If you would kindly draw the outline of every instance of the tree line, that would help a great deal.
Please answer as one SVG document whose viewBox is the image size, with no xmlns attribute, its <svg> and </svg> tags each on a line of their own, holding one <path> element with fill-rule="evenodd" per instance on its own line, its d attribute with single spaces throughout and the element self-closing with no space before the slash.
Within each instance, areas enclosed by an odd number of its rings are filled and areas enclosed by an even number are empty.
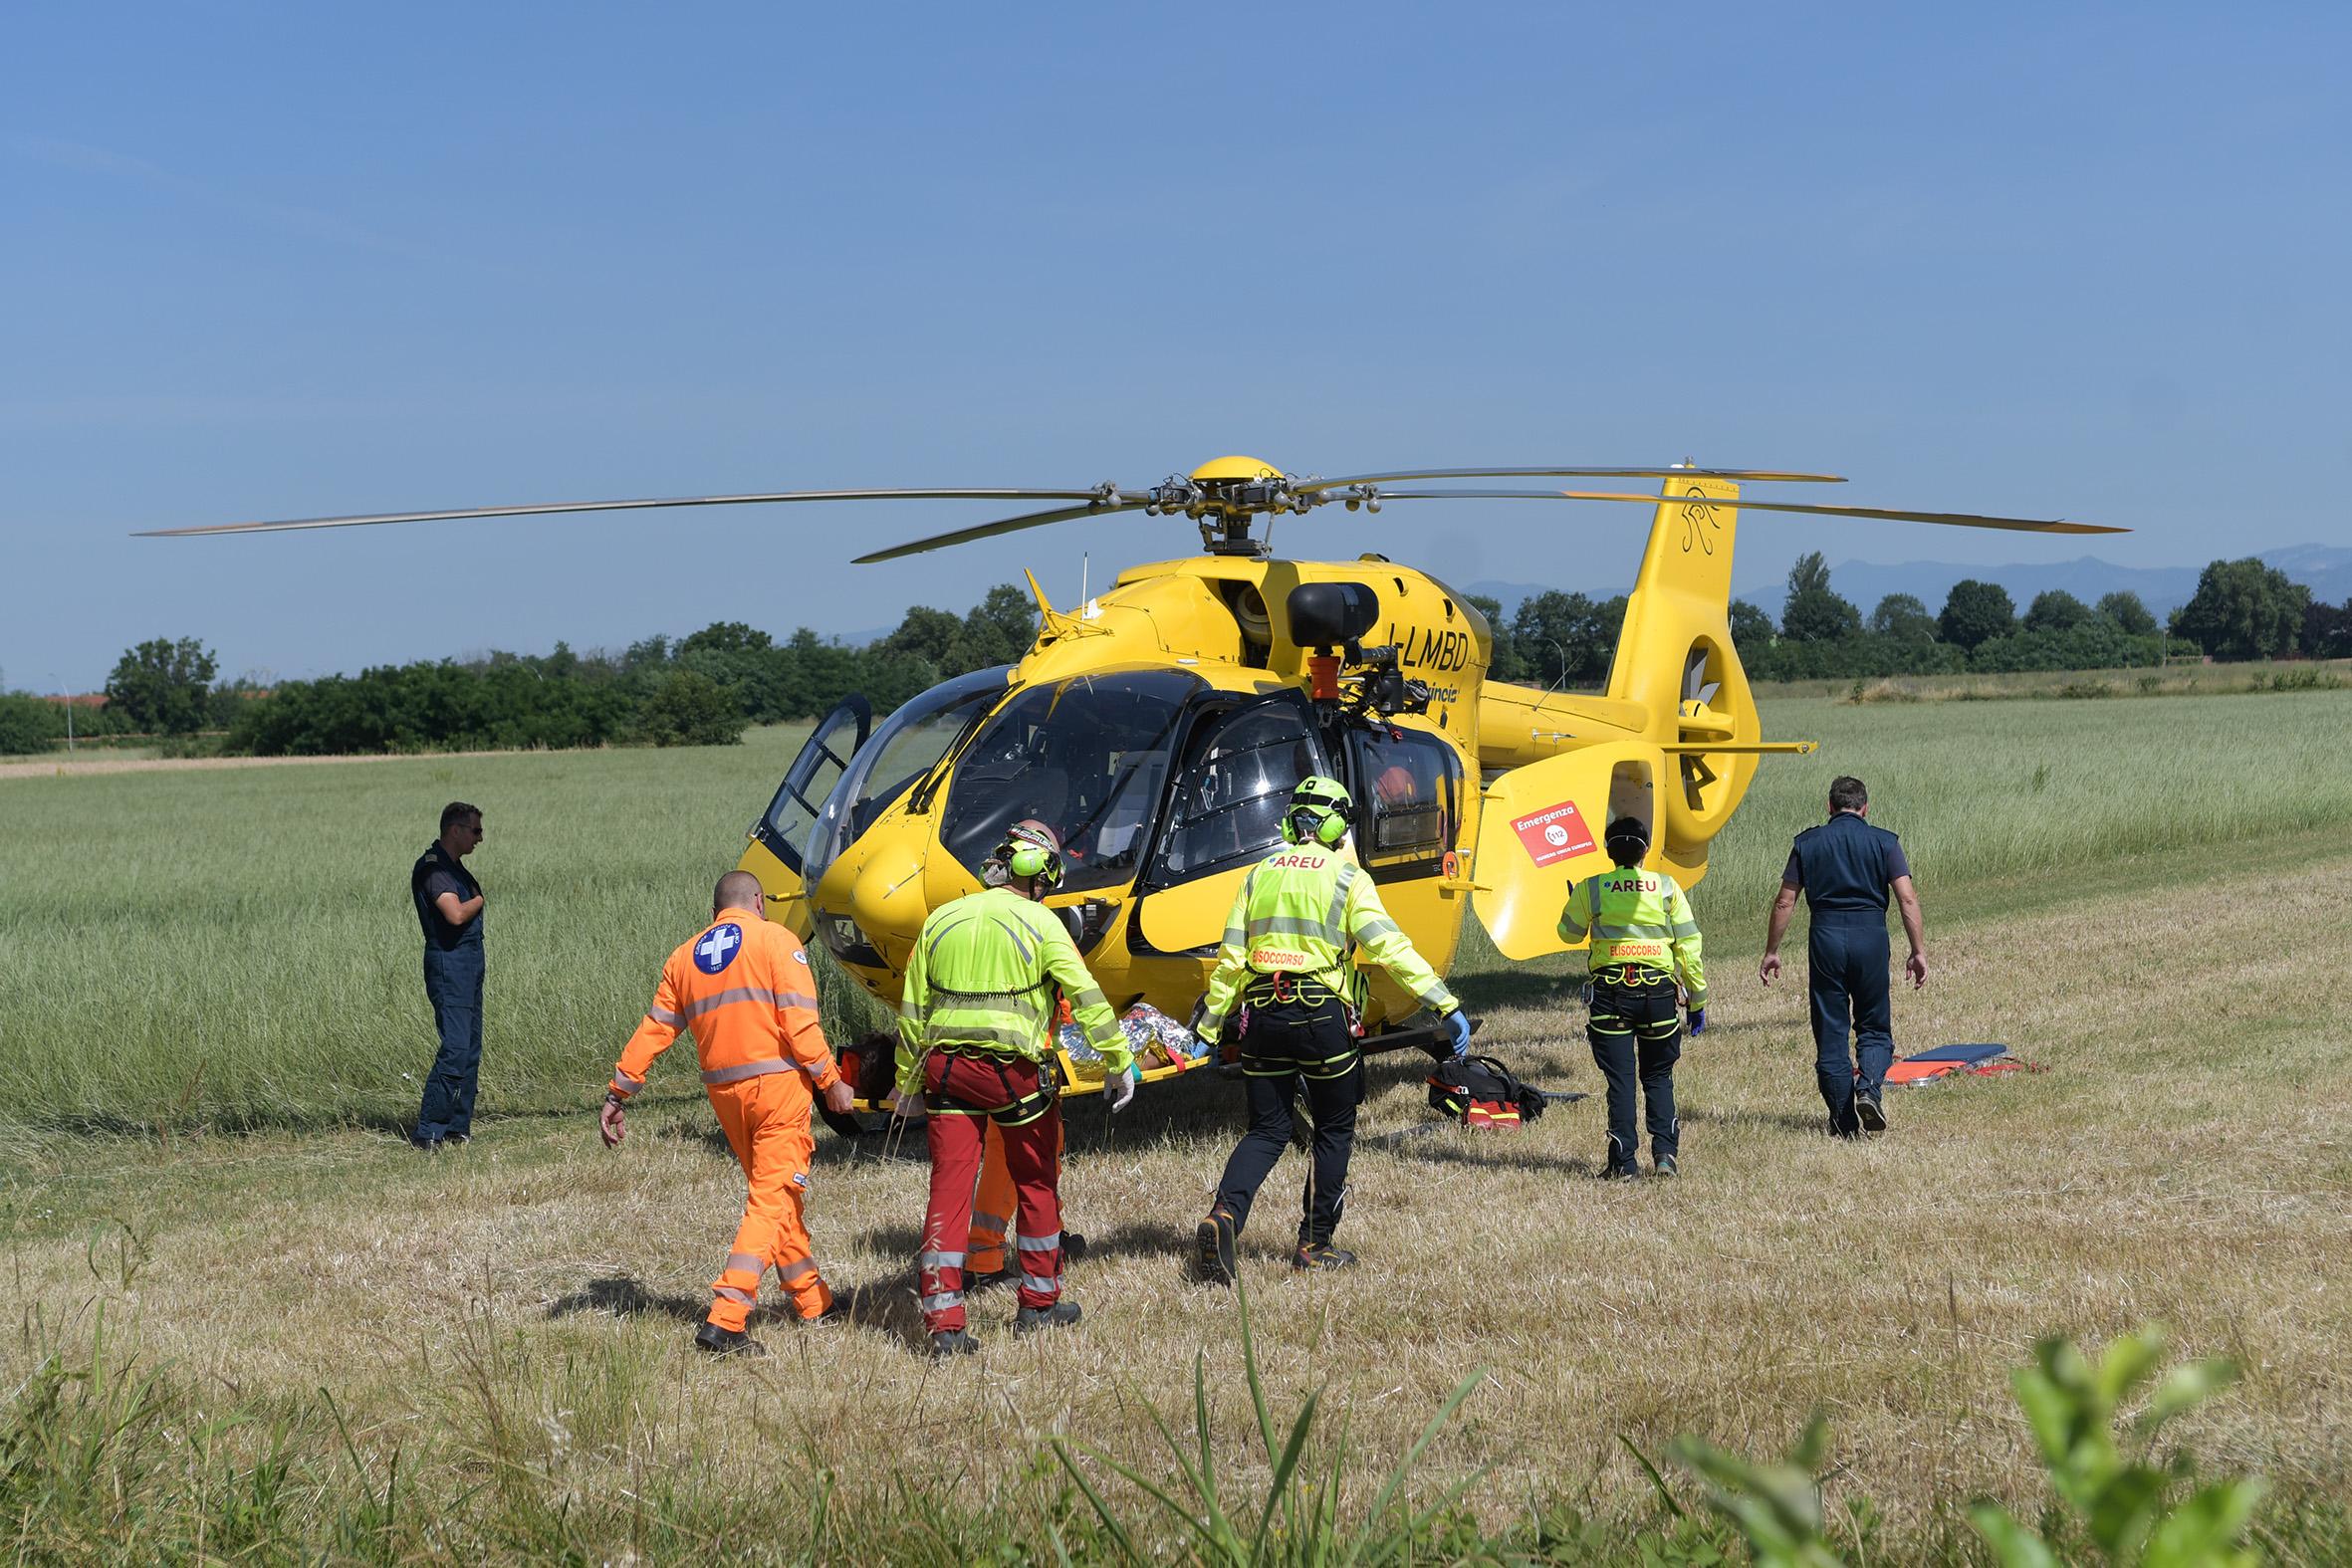
<svg viewBox="0 0 2352 1568">
<path fill-rule="evenodd" d="M 1038 612 L 1022 589 L 1001 583 L 963 615 L 915 605 L 889 635 L 857 647 L 825 639 L 804 626 L 782 641 L 743 622 L 718 622 L 683 637 L 653 636 L 617 652 L 577 653 L 562 641 L 546 656 L 496 652 L 476 659 L 421 661 L 299 682 L 219 681 L 215 655 L 195 638 L 151 639 L 125 651 L 107 682 L 105 707 L 74 709 L 74 725 L 86 736 L 151 735 L 232 755 L 295 755 L 737 743 L 748 726 L 814 717 L 857 691 L 883 713 L 941 679 L 1021 658 L 1034 638 Z M 1730 605 L 1734 642 L 1752 679 L 1781 680 L 2154 665 L 2169 654 L 2234 659 L 2352 656 L 2352 604 L 2315 603 L 2307 587 L 2255 559 L 2212 561 L 2193 595 L 2162 627 L 2136 594 L 2119 590 L 2090 605 L 2060 588 L 2039 593 L 2020 614 L 2005 588 L 1974 578 L 1956 583 L 1936 613 L 1911 593 L 1885 595 L 1867 616 L 1833 589 L 1824 557 L 1815 552 L 1791 567 L 1778 620 L 1744 598 Z M 1494 629 L 1493 678 L 1545 686 L 1594 687 L 1606 681 L 1628 600 L 1552 590 L 1531 595 L 1506 617 L 1498 600 L 1471 595 Z M 62 705 L 23 693 L 0 696 L 0 754 L 43 754 L 64 741 L 68 717 Z"/>
<path fill-rule="evenodd" d="M 750 725 L 814 717 L 857 691 L 884 712 L 942 679 L 1020 658 L 1033 642 L 1038 612 L 1027 593 L 1001 584 L 963 616 L 925 606 L 912 607 L 891 634 L 860 646 L 843 645 L 803 626 L 783 641 L 742 622 L 718 622 L 683 637 L 655 636 L 613 652 L 577 652 L 561 641 L 545 656 L 495 651 L 479 658 L 418 661 L 310 680 L 218 682 L 216 656 L 195 638 L 153 639 L 125 651 L 107 682 L 105 707 L 74 709 L 77 730 L 94 738 L 125 734 L 163 737 L 167 746 L 260 756 L 736 743 Z M 43 754 L 65 741 L 64 706 L 25 693 L 0 697 L 0 753 Z"/>
<path fill-rule="evenodd" d="M 1939 611 L 1908 592 L 1885 595 L 1868 615 L 1834 590 L 1825 558 L 1813 552 L 1791 566 L 1778 619 L 1745 598 L 1729 606 L 1733 640 L 1750 678 L 1765 681 L 1945 673 L 2116 668 L 2156 664 L 2170 655 L 2224 660 L 2352 657 L 2352 597 L 2339 606 L 2313 600 L 2309 588 L 2256 559 L 2214 561 L 2203 570 L 2195 594 L 2162 625 L 2135 592 L 2112 591 L 2090 605 L 2062 588 L 2037 593 L 2021 614 L 2006 588 L 1973 577 L 1954 584 Z M 1552 590 L 1531 595 L 1506 617 L 1498 600 L 1471 594 L 1495 631 L 1492 677 L 1541 686 L 1590 687 L 1606 682 L 1628 599 Z"/>
</svg>

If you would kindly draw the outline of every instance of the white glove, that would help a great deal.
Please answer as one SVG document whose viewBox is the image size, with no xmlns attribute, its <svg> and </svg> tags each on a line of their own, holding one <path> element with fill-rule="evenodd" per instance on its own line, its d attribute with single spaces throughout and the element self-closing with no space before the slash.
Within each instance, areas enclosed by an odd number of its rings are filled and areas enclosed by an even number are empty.
<svg viewBox="0 0 2352 1568">
<path fill-rule="evenodd" d="M 1120 1071 L 1107 1077 L 1105 1081 L 1105 1092 L 1111 1112 L 1116 1113 L 1123 1110 L 1133 1099 L 1139 1079 L 1136 1068 L 1131 1064 Z"/>
</svg>

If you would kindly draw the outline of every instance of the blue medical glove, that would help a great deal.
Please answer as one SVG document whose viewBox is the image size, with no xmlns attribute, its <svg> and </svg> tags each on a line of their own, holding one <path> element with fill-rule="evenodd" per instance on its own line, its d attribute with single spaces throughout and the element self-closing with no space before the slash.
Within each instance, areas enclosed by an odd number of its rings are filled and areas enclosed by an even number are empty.
<svg viewBox="0 0 2352 1568">
<path fill-rule="evenodd" d="M 1452 1044 L 1452 1055 L 1456 1060 L 1467 1056 L 1472 1037 L 1471 1022 L 1465 1011 L 1458 1008 L 1444 1015 L 1440 1021 Z"/>
<path fill-rule="evenodd" d="M 1692 1035 L 1704 1032 L 1706 1027 L 1706 1014 L 1704 1007 L 1688 1010 L 1687 1032 Z"/>
</svg>

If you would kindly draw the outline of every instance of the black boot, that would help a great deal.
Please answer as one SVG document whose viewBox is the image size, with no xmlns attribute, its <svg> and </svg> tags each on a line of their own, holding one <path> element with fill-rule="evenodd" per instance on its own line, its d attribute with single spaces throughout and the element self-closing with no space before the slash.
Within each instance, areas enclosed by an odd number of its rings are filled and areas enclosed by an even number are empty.
<svg viewBox="0 0 2352 1568">
<path fill-rule="evenodd" d="M 954 1356 L 975 1354 L 979 1348 L 979 1342 L 966 1330 L 958 1329 L 932 1333 L 930 1337 L 929 1355 L 934 1359 L 946 1359 Z"/>
<path fill-rule="evenodd" d="M 1021 1307 L 1016 1314 L 1014 1332 L 1018 1335 L 1025 1335 L 1048 1328 L 1068 1326 L 1076 1323 L 1082 1315 L 1080 1307 L 1073 1301 L 1058 1300 L 1052 1305 L 1045 1308 Z"/>
<path fill-rule="evenodd" d="M 767 1354 L 765 1347 L 745 1331 L 726 1329 L 706 1320 L 694 1334 L 694 1343 L 702 1350 L 719 1356 L 736 1355 L 758 1357 Z"/>
<path fill-rule="evenodd" d="M 1879 1097 L 1857 1093 L 1854 1102 L 1855 1119 L 1861 1132 L 1870 1135 L 1877 1135 L 1886 1131 L 1889 1124 Z"/>
<path fill-rule="evenodd" d="M 1238 1231 L 1231 1213 L 1219 1206 L 1196 1226 L 1196 1262 L 1202 1276 L 1210 1282 L 1229 1285 L 1235 1281 L 1238 1264 Z"/>
<path fill-rule="evenodd" d="M 1301 1243 L 1293 1254 L 1292 1267 L 1300 1270 L 1325 1270 L 1355 1267 L 1359 1259 L 1352 1251 L 1338 1248 L 1328 1241 Z"/>
</svg>

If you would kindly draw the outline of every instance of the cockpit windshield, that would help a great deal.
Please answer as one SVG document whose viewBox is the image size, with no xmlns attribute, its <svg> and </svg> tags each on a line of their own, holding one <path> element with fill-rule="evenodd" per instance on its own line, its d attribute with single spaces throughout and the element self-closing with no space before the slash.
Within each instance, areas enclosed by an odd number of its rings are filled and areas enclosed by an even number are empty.
<svg viewBox="0 0 2352 1568">
<path fill-rule="evenodd" d="M 1000 665 L 962 675 L 927 690 L 896 708 L 857 751 L 826 799 L 810 842 L 806 880 L 814 887 L 845 846 L 859 836 L 949 750 L 965 729 L 1003 693 L 1012 666 Z"/>
<path fill-rule="evenodd" d="M 956 767 L 942 818 L 942 843 L 974 875 L 1014 821 L 1033 817 L 1055 827 L 1064 845 L 1064 889 L 1080 891 L 1126 883 L 1134 874 L 1168 771 L 1171 747 L 1186 703 L 1206 683 L 1182 671 L 1159 669 L 1086 676 L 1025 690 L 987 721 Z"/>
</svg>

